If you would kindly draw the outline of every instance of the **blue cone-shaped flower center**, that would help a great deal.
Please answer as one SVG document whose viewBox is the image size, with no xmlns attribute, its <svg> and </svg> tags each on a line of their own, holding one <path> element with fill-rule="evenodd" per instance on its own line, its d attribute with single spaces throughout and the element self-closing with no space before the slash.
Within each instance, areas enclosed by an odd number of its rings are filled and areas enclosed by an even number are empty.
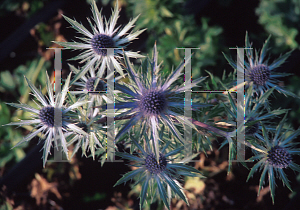
<svg viewBox="0 0 300 210">
<path fill-rule="evenodd" d="M 88 127 L 85 123 L 81 122 L 76 125 L 84 131 L 87 132 L 88 131 Z"/>
<path fill-rule="evenodd" d="M 94 89 L 95 83 L 97 78 L 96 77 L 92 77 L 88 79 L 86 83 L 86 89 L 89 91 L 105 91 L 105 82 L 99 79 L 96 87 Z"/>
<path fill-rule="evenodd" d="M 146 157 L 145 162 L 145 166 L 147 169 L 151 174 L 156 174 L 160 173 L 165 170 L 165 169 L 167 165 L 167 161 L 165 156 L 161 154 L 159 156 L 159 164 L 157 161 L 154 154 L 150 154 Z"/>
<path fill-rule="evenodd" d="M 49 127 L 54 127 L 54 107 L 50 106 L 46 106 L 48 107 L 43 107 L 39 112 L 39 117 L 43 124 Z"/>
<path fill-rule="evenodd" d="M 104 34 L 95 34 L 91 40 L 92 49 L 99 55 L 104 56 L 108 55 L 107 54 L 107 50 L 101 48 L 113 48 L 114 46 L 114 42 L 112 38 L 112 37 L 109 36 Z"/>
<path fill-rule="evenodd" d="M 156 91 L 151 91 L 149 92 L 143 96 L 142 97 L 139 104 L 140 104 L 139 106 L 141 110 L 142 111 L 146 114 L 153 115 L 157 115 L 161 113 L 165 108 L 166 104 L 166 100 L 164 94 L 160 92 Z"/>
<path fill-rule="evenodd" d="M 250 79 L 254 84 L 259 85 L 265 85 L 265 84 L 269 79 L 271 74 L 271 70 L 270 72 L 269 67 L 263 64 L 259 64 L 251 69 L 249 74 L 250 78 Z"/>
<path fill-rule="evenodd" d="M 250 126 L 246 127 L 245 132 L 246 135 L 252 135 L 256 133 L 258 131 L 259 127 L 259 123 L 258 122 Z M 247 122 L 251 122 L 256 120 L 252 117 L 250 117 L 247 121 Z M 247 116 L 246 117 L 247 119 Z"/>
<path fill-rule="evenodd" d="M 268 160 L 269 164 L 276 168 L 284 168 L 288 167 L 291 162 L 292 158 L 291 159 L 291 154 L 283 148 L 277 145 L 273 147 L 268 152 L 267 158 L 268 156 L 267 162 Z"/>
</svg>

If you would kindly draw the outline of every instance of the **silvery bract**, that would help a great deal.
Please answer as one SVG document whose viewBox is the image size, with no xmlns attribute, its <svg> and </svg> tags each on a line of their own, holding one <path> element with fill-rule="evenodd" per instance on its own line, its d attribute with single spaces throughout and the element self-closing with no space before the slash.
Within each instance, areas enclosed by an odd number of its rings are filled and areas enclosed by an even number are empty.
<svg viewBox="0 0 300 210">
<path fill-rule="evenodd" d="M 183 114 L 184 104 L 184 96 L 180 95 L 180 94 L 184 93 L 185 89 L 190 89 L 205 79 L 204 77 L 194 80 L 189 86 L 184 84 L 174 87 L 174 83 L 178 80 L 186 63 L 182 62 L 165 80 L 160 71 L 160 65 L 158 65 L 158 54 L 155 44 L 153 52 L 153 59 L 150 61 L 146 58 L 141 65 L 141 72 L 137 74 L 125 53 L 124 56 L 127 71 L 129 75 L 130 82 L 121 84 L 115 82 L 115 88 L 120 91 L 126 94 L 126 102 L 117 102 L 115 105 L 115 109 L 120 110 L 126 110 L 122 115 L 131 115 L 132 117 L 119 131 L 116 137 L 116 141 L 133 126 L 141 120 L 147 128 L 151 128 L 151 132 L 153 136 L 157 158 L 158 158 L 158 152 L 159 148 L 158 143 L 158 135 L 160 122 L 170 129 L 170 130 L 183 144 L 184 140 L 182 135 L 175 126 L 174 119 L 177 120 L 178 124 L 189 126 L 197 130 L 194 124 L 188 120 L 186 120 Z M 193 108 L 200 107 L 209 106 L 208 104 L 193 103 Z M 185 62 L 191 62 L 187 58 Z"/>
<path fill-rule="evenodd" d="M 292 190 L 287 177 L 283 169 L 290 168 L 295 171 L 300 172 L 300 166 L 293 162 L 292 155 L 300 155 L 300 150 L 294 147 L 298 144 L 291 141 L 300 134 L 300 129 L 292 132 L 287 130 L 282 132 L 283 127 L 287 114 L 285 116 L 277 127 L 275 132 L 270 139 L 269 131 L 267 131 L 263 125 L 262 127 L 263 137 L 259 137 L 260 143 L 253 143 L 253 145 L 256 149 L 255 154 L 250 160 L 259 160 L 252 168 L 248 176 L 248 180 L 258 169 L 263 171 L 262 172 L 259 184 L 259 188 L 258 195 L 261 189 L 264 184 L 266 175 L 268 174 L 268 178 L 271 196 L 274 204 L 275 190 L 275 179 L 277 175 L 287 187 L 292 191 Z"/>
<path fill-rule="evenodd" d="M 134 23 L 137 21 L 138 17 L 135 18 L 128 23 L 128 24 L 121 28 L 121 26 L 116 27 L 116 24 L 119 17 L 118 2 L 116 4 L 113 12 L 111 17 L 107 23 L 106 18 L 104 24 L 103 18 L 96 5 L 95 0 L 92 4 L 92 8 L 93 18 L 95 25 L 88 19 L 89 22 L 92 29 L 92 33 L 88 30 L 81 24 L 65 16 L 63 16 L 72 26 L 76 30 L 80 33 L 86 37 L 77 37 L 84 42 L 54 42 L 69 49 L 80 50 L 84 51 L 78 56 L 71 59 L 74 60 L 81 60 L 80 63 L 86 62 L 86 64 L 82 70 L 75 77 L 71 82 L 72 83 L 76 81 L 84 75 L 88 71 L 90 67 L 95 67 L 97 70 L 100 65 L 100 71 L 104 71 L 106 67 L 109 68 L 109 62 L 112 62 L 116 70 L 123 76 L 122 68 L 119 62 L 116 58 L 119 58 L 118 54 L 122 54 L 122 50 L 121 48 L 125 48 L 130 42 L 138 37 L 145 29 L 136 31 L 136 32 L 127 34 L 129 30 L 134 27 Z M 144 57 L 135 52 L 125 50 L 127 57 Z M 107 50 L 101 48 L 119 48 L 115 50 L 113 56 L 107 54 Z"/>
<path fill-rule="evenodd" d="M 32 113 L 32 120 L 22 120 L 18 122 L 13 122 L 6 125 L 35 125 L 36 130 L 28 135 L 15 146 L 15 147 L 21 144 L 26 141 L 29 141 L 36 136 L 41 132 L 45 135 L 43 157 L 43 164 L 45 168 L 45 166 L 52 143 L 54 141 L 57 147 L 57 139 L 59 138 L 63 150 L 68 158 L 68 154 L 67 143 L 65 137 L 65 132 L 68 128 L 76 132 L 84 134 L 86 133 L 72 123 L 68 115 L 71 110 L 80 106 L 88 102 L 86 101 L 78 101 L 70 106 L 68 108 L 64 103 L 69 86 L 71 75 L 70 73 L 68 77 L 63 88 L 62 92 L 54 97 L 52 85 L 51 84 L 47 73 L 47 86 L 48 98 L 46 99 L 38 89 L 25 77 L 26 80 L 33 94 L 39 103 L 36 102 L 37 108 L 32 107 L 32 106 L 25 104 L 7 103 L 10 105 Z M 61 114 L 61 123 L 59 119 L 56 123 L 55 123 L 55 112 Z"/>
<path fill-rule="evenodd" d="M 225 57 L 231 66 L 241 72 L 245 73 L 245 77 L 246 87 L 249 87 L 249 85 L 253 85 L 253 91 L 261 95 L 269 89 L 274 87 L 278 92 L 295 97 L 299 97 L 292 93 L 284 89 L 278 85 L 279 81 L 278 78 L 283 77 L 291 75 L 287 73 L 281 73 L 276 71 L 279 66 L 285 62 L 290 55 L 292 51 L 286 53 L 275 60 L 270 64 L 266 58 L 270 36 L 265 42 L 259 54 L 255 49 L 255 56 L 254 51 L 251 45 L 249 40 L 248 33 L 246 33 L 245 42 L 246 52 L 246 56 L 245 61 L 247 58 L 248 64 L 246 61 L 240 66 L 244 66 L 244 69 L 238 68 L 237 63 L 230 58 L 224 54 Z"/>
<path fill-rule="evenodd" d="M 180 147 L 167 153 L 165 152 L 166 146 L 159 152 L 159 161 L 157 161 L 155 155 L 150 151 L 144 150 L 133 138 L 133 143 L 141 152 L 138 157 L 127 153 L 116 152 L 116 154 L 121 157 L 135 162 L 134 166 L 138 168 L 137 169 L 126 174 L 115 184 L 115 186 L 121 184 L 130 180 L 137 177 L 136 183 L 141 183 L 142 187 L 140 195 L 140 209 L 142 209 L 148 193 L 152 196 L 158 196 L 164 203 L 167 208 L 170 209 L 169 203 L 171 199 L 170 194 L 168 196 L 167 189 L 168 187 L 177 195 L 182 199 L 188 204 L 188 201 L 182 188 L 179 182 L 180 176 L 187 176 L 196 177 L 196 176 L 204 178 L 200 172 L 194 168 L 186 165 L 182 162 L 178 161 L 173 161 L 175 160 L 170 157 L 175 155 L 181 151 L 184 147 Z M 150 147 L 149 143 L 147 148 L 151 148 Z"/>
</svg>

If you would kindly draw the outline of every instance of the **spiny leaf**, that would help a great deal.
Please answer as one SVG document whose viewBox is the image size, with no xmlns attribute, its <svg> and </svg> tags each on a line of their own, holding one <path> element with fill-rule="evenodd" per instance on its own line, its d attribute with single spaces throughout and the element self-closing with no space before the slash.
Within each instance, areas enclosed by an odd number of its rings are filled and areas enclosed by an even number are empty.
<svg viewBox="0 0 300 210">
<path fill-rule="evenodd" d="M 260 182 L 259 180 L 259 185 L 258 196 L 259 194 L 261 189 L 265 181 L 265 177 L 268 170 L 268 167 L 264 167 L 264 169 L 261 175 Z"/>
<path fill-rule="evenodd" d="M 143 184 L 142 187 L 140 195 L 140 209 L 142 209 L 144 202 L 146 199 L 146 194 L 148 189 L 149 179 L 146 178 L 146 179 Z"/>
<path fill-rule="evenodd" d="M 164 188 L 162 183 L 161 183 L 159 178 L 157 177 L 156 176 L 157 185 L 161 199 L 162 199 L 165 205 L 168 209 L 169 210 L 170 210 L 170 209 L 167 199 L 168 199 L 167 197 L 166 190 Z"/>
<path fill-rule="evenodd" d="M 130 154 L 123 152 L 116 152 L 115 154 L 120 157 L 133 161 L 137 161 L 139 162 L 143 161 L 143 159 L 136 156 L 134 156 Z"/>
<path fill-rule="evenodd" d="M 180 198 L 185 201 L 186 204 L 189 205 L 188 201 L 186 197 L 181 188 L 181 186 L 177 185 L 169 176 L 163 173 L 163 178 L 164 176 L 165 180 L 167 183 L 176 194 L 179 195 Z"/>
<path fill-rule="evenodd" d="M 274 204 L 275 198 L 275 181 L 274 172 L 271 168 L 271 170 L 269 170 L 269 181 L 270 191 L 272 199 L 272 203 Z"/>
<path fill-rule="evenodd" d="M 292 193 L 293 191 L 289 183 L 289 181 L 286 175 L 282 169 L 278 169 L 278 171 L 283 182 L 288 188 Z"/>
<path fill-rule="evenodd" d="M 138 169 L 127 173 L 125 175 L 124 174 L 122 178 L 118 180 L 114 186 L 114 187 L 120 184 L 125 183 L 130 180 L 131 180 L 140 173 L 144 171 L 142 169 Z"/>
</svg>

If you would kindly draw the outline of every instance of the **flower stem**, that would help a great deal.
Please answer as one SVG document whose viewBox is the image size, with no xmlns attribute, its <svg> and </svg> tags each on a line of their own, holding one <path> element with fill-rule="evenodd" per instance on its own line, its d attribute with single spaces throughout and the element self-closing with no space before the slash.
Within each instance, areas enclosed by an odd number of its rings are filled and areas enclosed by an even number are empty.
<svg viewBox="0 0 300 210">
<path fill-rule="evenodd" d="M 197 125 L 201 127 L 214 132 L 218 134 L 227 138 L 227 139 L 232 137 L 232 133 L 236 132 L 235 131 L 231 132 L 226 132 L 209 125 L 206 124 L 195 120 L 193 118 L 192 120 L 193 124 Z M 262 153 L 266 153 L 266 152 L 258 148 L 257 148 L 251 144 L 245 141 L 237 141 L 253 149 Z"/>
<path fill-rule="evenodd" d="M 192 123 L 196 125 L 211 131 L 216 133 L 222 136 L 227 137 L 229 136 L 229 132 L 226 132 L 221 130 L 214 127 L 198 121 L 193 119 L 192 118 Z"/>
</svg>

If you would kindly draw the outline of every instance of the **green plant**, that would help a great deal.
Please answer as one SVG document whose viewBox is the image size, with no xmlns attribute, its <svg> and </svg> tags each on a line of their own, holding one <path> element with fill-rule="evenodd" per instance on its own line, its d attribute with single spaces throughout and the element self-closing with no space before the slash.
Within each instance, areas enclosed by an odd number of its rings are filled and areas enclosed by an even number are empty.
<svg viewBox="0 0 300 210">
<path fill-rule="evenodd" d="M 291 189 L 282 168 L 290 168 L 299 172 L 300 168 L 292 159 L 294 155 L 299 155 L 299 149 L 293 141 L 300 132 L 284 125 L 287 114 L 276 128 L 268 121 L 288 111 L 281 109 L 273 109 L 269 99 L 274 89 L 281 93 L 298 98 L 295 94 L 280 87 L 276 78 L 288 75 L 274 72 L 288 57 L 291 53 L 286 53 L 270 64 L 265 59 L 269 38 L 263 46 L 259 57 L 257 50 L 247 49 L 246 54 L 248 61 L 240 64 L 241 68 L 228 56 L 224 54 L 230 65 L 235 69 L 227 76 L 225 70 L 221 79 L 208 72 L 210 80 L 200 76 L 199 72 L 193 75 L 192 83 L 188 86 L 186 82 L 191 79 L 181 75 L 188 63 L 194 64 L 189 57 L 174 70 L 170 67 L 178 62 L 174 48 L 181 44 L 187 47 L 199 47 L 203 41 L 202 49 L 215 45 L 212 39 L 221 33 L 221 28 L 208 28 L 208 19 L 203 19 L 201 31 L 185 24 L 192 19 L 172 12 L 159 1 L 144 1 L 152 7 L 139 25 L 143 27 L 147 25 L 148 29 L 156 31 L 158 49 L 152 38 L 148 40 L 154 44 L 152 60 L 146 56 L 138 67 L 132 64 L 128 57 L 137 57 L 138 53 L 128 51 L 127 43 L 135 39 L 144 29 L 126 35 L 138 18 L 131 20 L 124 28 L 115 27 L 118 16 L 118 3 L 115 7 L 113 14 L 109 21 L 103 20 L 95 2 L 92 3 L 93 16 L 96 26 L 89 20 L 93 33 L 89 32 L 82 24 L 68 18 L 64 17 L 74 28 L 86 37 L 77 37 L 85 43 L 69 42 L 55 42 L 69 49 L 84 50 L 80 55 L 72 59 L 84 64 L 84 68 L 78 69 L 70 65 L 71 72 L 65 81 L 63 91 L 54 95 L 49 77 L 45 76 L 48 99 L 26 78 L 28 85 L 37 100 L 34 106 L 26 104 L 27 100 L 20 103 L 7 103 L 12 106 L 33 113 L 31 120 L 12 122 L 7 125 L 18 125 L 35 124 L 37 129 L 18 142 L 17 146 L 41 134 L 45 136 L 43 157 L 45 166 L 51 145 L 62 146 L 64 154 L 68 157 L 68 148 L 75 144 L 72 156 L 81 149 L 84 156 L 90 152 L 93 158 L 99 156 L 103 165 L 105 161 L 114 158 L 114 151 L 118 149 L 116 143 L 123 145 L 126 151 L 116 151 L 119 157 L 133 161 L 129 163 L 136 169 L 124 175 L 115 185 L 134 179 L 135 185 L 141 185 L 140 196 L 140 209 L 161 198 L 166 208 L 170 209 L 171 198 L 177 197 L 189 203 L 181 184 L 183 177 L 204 177 L 201 172 L 187 164 L 199 155 L 199 151 L 207 153 L 212 147 L 212 143 L 218 137 L 223 140 L 219 146 L 224 147 L 228 145 L 228 173 L 235 158 L 247 167 L 236 147 L 242 143 L 251 149 L 252 159 L 259 162 L 251 168 L 249 178 L 259 168 L 264 169 L 259 185 L 261 189 L 268 171 L 272 199 L 274 203 L 275 179 L 274 170 L 279 173 L 279 178 Z M 245 83 L 235 84 L 235 72 L 246 70 L 246 78 L 245 105 L 236 99 L 231 91 Z M 212 55 L 218 50 L 215 46 L 211 51 L 200 55 L 196 54 L 195 58 L 201 60 L 195 64 L 196 68 L 215 63 L 216 59 L 204 60 L 205 57 Z M 245 124 L 235 124 L 239 108 L 245 106 Z M 114 66 L 120 75 L 126 78 L 118 77 L 113 86 L 111 83 L 115 75 L 110 73 L 110 66 Z M 192 107 L 186 107 L 185 94 L 192 89 Z M 246 132 L 245 142 L 242 142 L 235 137 L 237 132 Z M 17 87 L 3 80 L 1 83 L 3 87 L 11 90 Z M 56 126 L 55 113 L 61 114 L 61 124 Z M 158 23 L 165 18 L 170 18 L 162 27 L 156 28 Z M 163 54 L 168 64 L 162 67 L 160 55 Z M 118 48 L 112 55 L 107 53 L 106 48 Z M 162 1 L 172 7 L 181 2 Z M 246 33 L 245 44 L 247 48 L 252 47 Z M 183 137 L 186 131 L 191 131 L 190 140 Z M 212 94 L 208 91 L 221 89 L 226 91 Z M 185 115 L 188 110 L 192 113 L 192 118 Z M 7 72 L 3 72 L 8 79 L 12 79 Z M 6 104 L 2 112 L 7 115 Z M 161 13 L 157 13 L 156 7 L 160 8 Z M 176 14 L 177 20 L 171 19 Z M 150 18 L 153 13 L 156 18 Z M 60 139 L 58 144 L 56 136 Z M 71 82 L 72 72 L 74 76 Z"/>
</svg>

